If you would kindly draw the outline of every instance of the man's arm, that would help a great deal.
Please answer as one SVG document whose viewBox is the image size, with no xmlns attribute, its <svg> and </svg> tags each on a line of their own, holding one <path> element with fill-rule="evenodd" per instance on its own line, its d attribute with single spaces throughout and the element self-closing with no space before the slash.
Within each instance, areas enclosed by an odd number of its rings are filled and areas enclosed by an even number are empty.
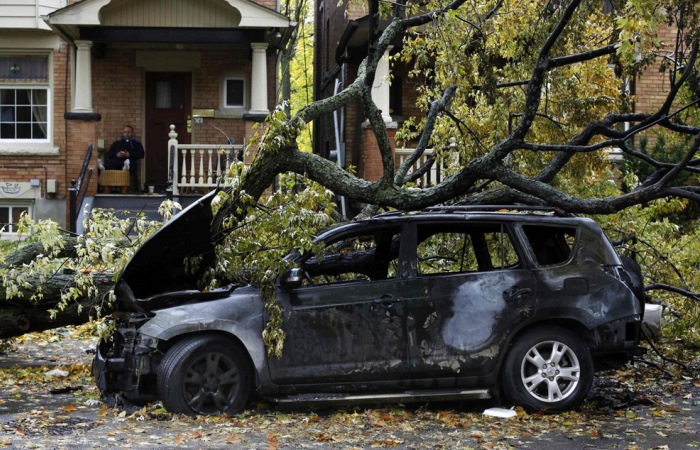
<svg viewBox="0 0 700 450">
<path fill-rule="evenodd" d="M 134 139 L 133 142 L 131 158 L 134 158 L 139 159 L 144 158 L 145 152 L 143 145 L 138 140 Z"/>
</svg>

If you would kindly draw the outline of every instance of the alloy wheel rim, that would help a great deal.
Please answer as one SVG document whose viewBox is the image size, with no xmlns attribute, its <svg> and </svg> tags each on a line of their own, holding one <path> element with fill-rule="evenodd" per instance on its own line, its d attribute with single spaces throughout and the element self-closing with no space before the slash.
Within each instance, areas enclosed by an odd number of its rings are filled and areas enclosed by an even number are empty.
<svg viewBox="0 0 700 450">
<path fill-rule="evenodd" d="M 185 399 L 189 407 L 195 412 L 201 414 L 223 413 L 231 406 L 238 394 L 240 383 L 240 374 L 237 366 L 231 358 L 218 352 L 207 352 L 196 359 L 188 367 L 184 377 L 183 388 Z"/>
<path fill-rule="evenodd" d="M 521 381 L 529 394 L 539 401 L 550 404 L 560 402 L 573 395 L 580 381 L 581 369 L 579 361 L 573 350 L 563 343 L 556 341 L 545 341 L 537 344 L 530 348 L 523 359 L 521 366 Z"/>
</svg>

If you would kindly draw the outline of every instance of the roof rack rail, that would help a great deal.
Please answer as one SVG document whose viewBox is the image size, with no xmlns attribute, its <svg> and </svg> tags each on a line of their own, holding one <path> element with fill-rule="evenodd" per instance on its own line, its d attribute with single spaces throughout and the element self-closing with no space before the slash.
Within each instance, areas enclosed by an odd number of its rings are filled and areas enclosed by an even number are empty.
<svg viewBox="0 0 700 450">
<path fill-rule="evenodd" d="M 575 217 L 575 215 L 564 211 L 555 207 L 545 206 L 519 205 L 446 205 L 442 206 L 432 206 L 417 210 L 394 210 L 383 212 L 373 217 L 387 217 L 422 212 L 420 211 L 439 212 L 457 213 L 464 212 L 496 212 L 500 211 L 509 212 L 542 212 L 551 213 L 558 217 Z"/>
<path fill-rule="evenodd" d="M 479 211 L 501 211 L 514 212 L 518 211 L 529 212 L 548 212 L 560 217 L 573 217 L 574 215 L 566 212 L 558 208 L 549 206 L 517 205 L 450 205 L 446 206 L 436 206 L 424 208 L 428 211 L 464 212 Z"/>
</svg>

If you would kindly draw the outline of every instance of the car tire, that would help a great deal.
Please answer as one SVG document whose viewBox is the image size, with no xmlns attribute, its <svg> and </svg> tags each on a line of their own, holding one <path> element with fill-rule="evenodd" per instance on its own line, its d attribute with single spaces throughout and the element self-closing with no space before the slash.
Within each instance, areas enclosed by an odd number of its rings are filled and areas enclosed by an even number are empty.
<svg viewBox="0 0 700 450">
<path fill-rule="evenodd" d="M 220 337 L 208 335 L 191 337 L 177 343 L 167 351 L 158 368 L 157 377 L 158 392 L 166 409 L 171 412 L 192 415 L 211 415 L 223 413 L 233 414 L 243 409 L 246 405 L 251 388 L 249 365 L 239 349 L 232 341 Z"/>
<path fill-rule="evenodd" d="M 517 337 L 507 354 L 501 375 L 501 386 L 507 398 L 515 404 L 523 407 L 529 411 L 558 412 L 572 409 L 580 405 L 590 390 L 593 379 L 593 365 L 589 349 L 581 339 L 571 332 L 560 327 L 548 326 L 532 329 Z"/>
</svg>

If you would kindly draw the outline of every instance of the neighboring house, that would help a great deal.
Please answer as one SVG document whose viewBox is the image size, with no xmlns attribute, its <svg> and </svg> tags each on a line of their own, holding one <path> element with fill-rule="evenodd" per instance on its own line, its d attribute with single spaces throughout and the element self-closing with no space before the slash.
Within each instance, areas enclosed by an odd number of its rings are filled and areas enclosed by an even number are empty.
<svg viewBox="0 0 700 450">
<path fill-rule="evenodd" d="M 369 17 L 360 3 L 316 0 L 314 93 L 317 100 L 332 96 L 339 87 L 347 86 L 355 80 L 359 65 L 366 55 L 369 33 Z M 368 180 L 378 180 L 382 174 L 382 164 L 375 139 L 358 103 L 347 106 L 334 117 L 328 116 L 315 123 L 315 151 L 331 159 L 338 157 L 341 167 L 355 166 L 358 174 Z M 395 133 L 407 117 L 424 115 L 416 106 L 417 91 L 416 82 L 408 77 L 408 66 L 393 61 L 390 68 L 386 55 L 397 53 L 402 43 L 398 40 L 388 51 L 377 70 L 372 95 L 375 102 L 382 111 L 395 152 L 395 157 L 398 163 L 409 153 L 410 149 L 396 148 Z M 646 69 L 643 74 L 622 87 L 635 95 L 635 112 L 649 112 L 663 104 L 669 85 L 668 74 L 659 72 L 659 67 L 665 55 L 659 55 L 656 64 Z M 668 55 L 672 56 L 676 33 L 673 28 L 665 28 L 661 34 L 662 41 L 668 44 Z M 439 168 L 434 168 L 422 182 L 429 183 L 440 181 Z M 620 159 L 619 149 L 610 149 L 610 160 Z"/>
<path fill-rule="evenodd" d="M 284 46 L 295 24 L 278 12 L 278 0 L 0 0 L 0 223 L 10 224 L 3 234 L 12 233 L 20 212 L 27 211 L 35 220 L 51 218 L 68 227 L 68 193 L 72 179 L 77 179 L 90 144 L 96 152 L 86 166 L 94 172 L 87 186 L 88 198 L 98 193 L 97 158 L 121 133 L 125 124 L 132 124 L 147 153 L 138 166 L 139 189 L 151 186 L 162 192 L 168 181 L 170 124 L 174 125 L 180 144 L 226 144 L 229 139 L 240 145 L 253 135 L 253 125 L 263 119 L 274 105 L 277 81 L 276 51 Z M 186 170 L 199 170 L 200 154 Z"/>
</svg>

